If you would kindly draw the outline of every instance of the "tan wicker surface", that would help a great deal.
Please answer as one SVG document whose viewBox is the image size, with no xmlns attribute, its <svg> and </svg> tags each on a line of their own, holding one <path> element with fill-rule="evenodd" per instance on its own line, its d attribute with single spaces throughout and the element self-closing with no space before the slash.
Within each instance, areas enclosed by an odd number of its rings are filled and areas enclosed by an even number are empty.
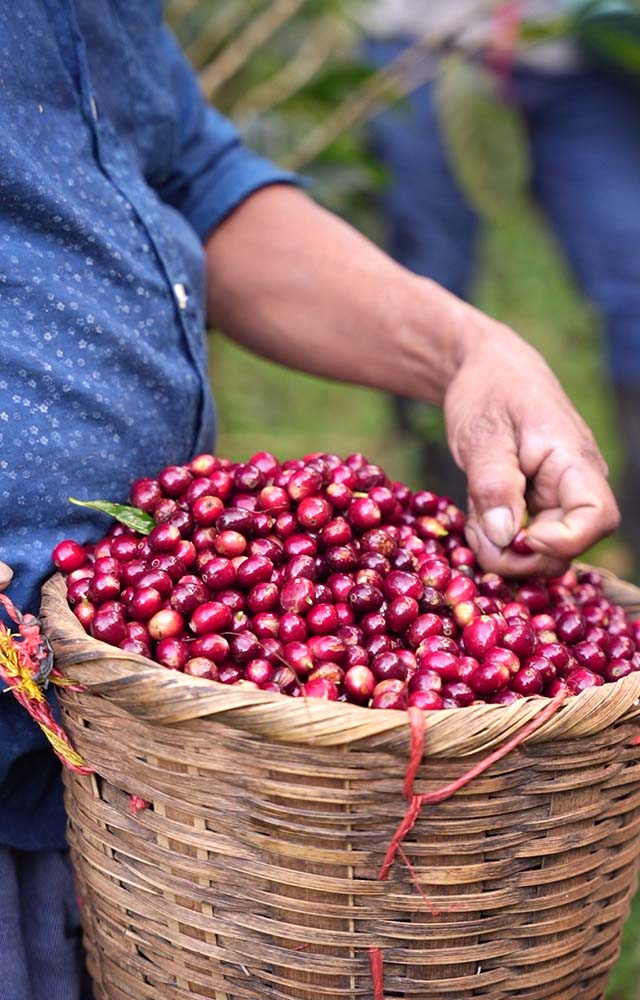
<svg viewBox="0 0 640 1000">
<path fill-rule="evenodd" d="M 381 947 L 385 962 L 385 999 L 601 1000 L 637 875 L 640 823 L 640 749 L 629 744 L 640 731 L 640 673 L 569 700 L 527 743 L 508 755 L 447 802 L 426 807 L 403 847 L 427 899 L 422 899 L 399 857 L 386 883 L 376 880 L 382 858 L 407 806 L 401 790 L 410 748 L 406 714 L 234 689 L 176 673 L 88 638 L 66 605 L 62 580 L 55 578 L 44 587 L 43 611 L 60 667 L 87 691 L 62 693 L 65 725 L 76 747 L 97 770 L 95 778 L 66 774 L 70 837 L 83 908 L 86 942 L 98 1000 L 374 1000 L 368 948 Z M 531 698 L 510 706 L 480 706 L 427 714 L 426 754 L 416 780 L 416 791 L 438 790 L 522 728 L 546 702 Z M 608 591 L 619 602 L 640 610 L 640 590 L 612 579 Z M 133 816 L 128 795 L 149 799 L 151 807 Z"/>
</svg>

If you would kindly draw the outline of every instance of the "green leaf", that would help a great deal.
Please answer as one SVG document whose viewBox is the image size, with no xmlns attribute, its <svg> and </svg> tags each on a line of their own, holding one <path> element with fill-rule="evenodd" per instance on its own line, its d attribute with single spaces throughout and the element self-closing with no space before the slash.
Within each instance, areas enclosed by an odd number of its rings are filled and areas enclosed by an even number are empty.
<svg viewBox="0 0 640 1000">
<path fill-rule="evenodd" d="M 94 509 L 109 515 L 136 532 L 147 536 L 155 526 L 155 522 L 152 516 L 137 508 L 101 500 L 91 501 L 82 501 L 69 496 L 69 502 L 79 506 Z"/>
<path fill-rule="evenodd" d="M 524 200 L 529 185 L 530 163 L 528 143 L 521 114 L 499 98 L 494 79 L 482 66 L 470 62 L 460 55 L 453 55 L 444 60 L 437 83 L 436 98 L 441 128 L 457 179 L 472 207 L 482 216 L 494 219 Z"/>
</svg>

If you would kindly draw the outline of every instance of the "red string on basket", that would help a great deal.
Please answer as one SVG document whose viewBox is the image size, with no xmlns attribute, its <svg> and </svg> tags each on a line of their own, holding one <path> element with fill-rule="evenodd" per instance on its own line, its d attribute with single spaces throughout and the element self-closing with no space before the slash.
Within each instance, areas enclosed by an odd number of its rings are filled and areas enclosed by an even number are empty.
<svg viewBox="0 0 640 1000">
<path fill-rule="evenodd" d="M 408 710 L 411 732 L 410 757 L 403 786 L 403 793 L 409 800 L 408 808 L 390 842 L 378 874 L 378 880 L 386 880 L 398 853 L 402 856 L 416 885 L 417 875 L 411 866 L 402 848 L 402 843 L 415 824 L 424 805 L 440 803 L 448 799 L 521 744 L 550 719 L 561 706 L 569 693 L 561 689 L 542 710 L 515 735 L 500 747 L 493 751 L 457 779 L 440 789 L 429 793 L 414 794 L 413 787 L 418 768 L 423 756 L 426 731 L 425 717 L 421 710 L 414 708 Z M 384 965 L 382 949 L 373 946 L 369 951 L 374 994 L 374 1000 L 384 1000 Z"/>
<path fill-rule="evenodd" d="M 148 808 L 151 803 L 147 800 L 140 796 L 132 793 L 129 797 L 129 806 L 131 814 L 135 816 L 140 812 Z"/>
<path fill-rule="evenodd" d="M 369 949 L 370 961 L 373 982 L 374 1000 L 384 1000 L 384 975 L 382 950 L 378 947 L 373 947 Z"/>
</svg>

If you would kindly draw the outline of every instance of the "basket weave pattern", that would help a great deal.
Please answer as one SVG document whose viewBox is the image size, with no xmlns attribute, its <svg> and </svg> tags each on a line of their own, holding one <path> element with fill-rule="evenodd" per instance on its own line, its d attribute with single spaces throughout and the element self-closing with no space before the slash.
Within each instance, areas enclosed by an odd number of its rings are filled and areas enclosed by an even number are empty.
<svg viewBox="0 0 640 1000">
<path fill-rule="evenodd" d="M 409 728 L 405 714 L 239 690 L 181 675 L 88 638 L 66 606 L 63 582 L 55 577 L 45 588 L 43 610 L 60 669 L 87 689 L 61 692 L 65 727 L 78 750 L 96 768 L 97 776 L 66 775 L 69 834 L 83 910 L 85 937 L 97 1000 L 374 1000 L 368 948 L 383 949 L 386 999 L 601 1000 L 635 882 L 640 841 L 640 748 L 630 745 L 640 731 L 640 674 L 569 699 L 534 736 L 447 801 L 426 807 L 402 846 L 422 892 L 399 856 L 386 882 L 377 881 L 381 861 L 406 809 L 402 786 L 409 755 Z M 416 792 L 439 790 L 512 736 L 539 712 L 543 701 L 531 698 L 510 706 L 479 706 L 427 715 L 426 752 L 415 782 Z M 635 607 L 640 590 L 611 581 L 610 597 Z M 152 805 L 133 816 L 128 795 L 140 795 Z"/>
</svg>

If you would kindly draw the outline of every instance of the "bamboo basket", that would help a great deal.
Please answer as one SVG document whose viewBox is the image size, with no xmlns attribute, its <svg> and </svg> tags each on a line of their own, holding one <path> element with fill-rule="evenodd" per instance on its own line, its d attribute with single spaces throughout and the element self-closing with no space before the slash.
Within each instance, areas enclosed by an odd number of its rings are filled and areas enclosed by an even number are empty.
<svg viewBox="0 0 640 1000">
<path fill-rule="evenodd" d="M 63 580 L 55 576 L 43 589 L 43 616 L 61 671 L 85 689 L 60 692 L 65 728 L 96 775 L 65 774 L 70 842 L 82 906 L 86 947 L 97 1000 L 418 1000 L 456 1000 L 481 997 L 497 1000 L 601 1000 L 635 886 L 640 842 L 640 748 L 631 744 L 640 731 L 640 673 L 567 700 L 536 733 L 452 797 L 422 810 L 386 880 L 378 880 L 381 861 L 408 807 L 402 789 L 410 751 L 408 715 L 231 688 L 182 675 L 88 638 L 66 605 Z M 418 792 L 440 789 L 519 731 L 549 702 L 529 697 L 512 706 L 484 705 L 427 714 L 425 752 L 415 779 Z M 611 577 L 607 584 L 608 596 L 640 613 L 640 590 Z M 370 948 L 384 959 L 384 987 L 374 986 Z M 130 795 L 148 799 L 149 807 L 132 814 Z"/>
</svg>

